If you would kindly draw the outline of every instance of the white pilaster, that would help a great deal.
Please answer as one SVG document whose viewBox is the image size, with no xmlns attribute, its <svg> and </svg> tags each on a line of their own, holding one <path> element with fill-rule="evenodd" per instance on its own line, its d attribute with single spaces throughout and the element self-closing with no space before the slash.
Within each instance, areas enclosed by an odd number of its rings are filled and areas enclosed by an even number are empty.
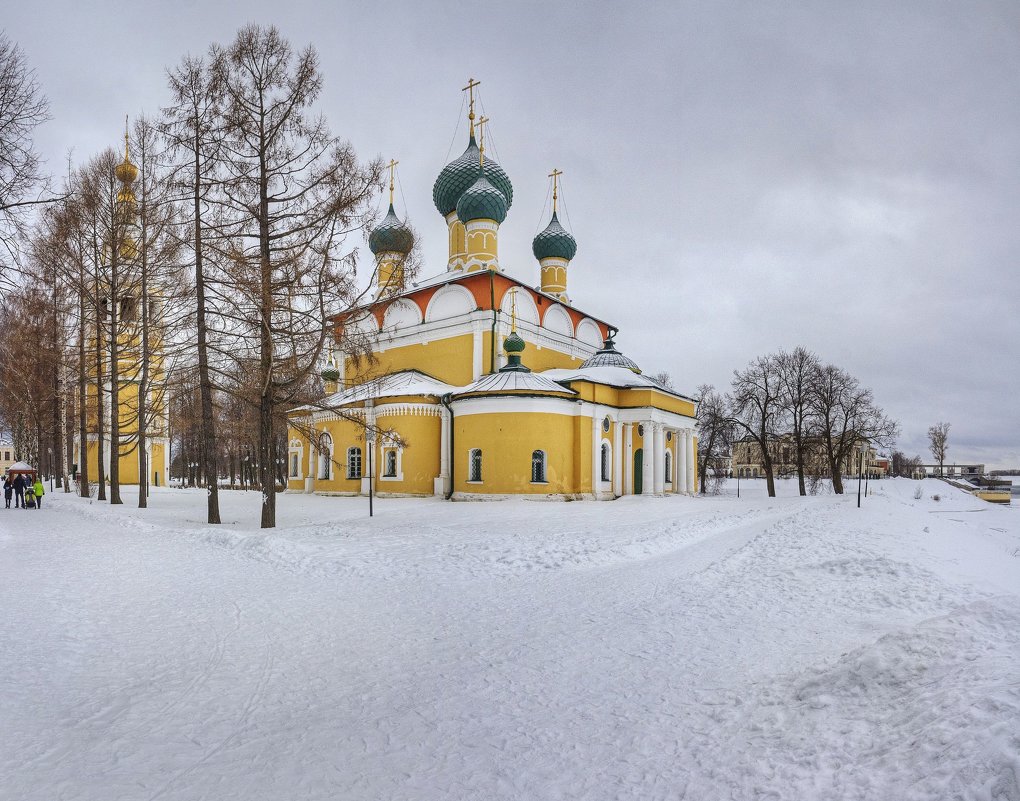
<svg viewBox="0 0 1020 801">
<path fill-rule="evenodd" d="M 623 437 L 624 443 L 621 457 L 623 465 L 624 487 L 624 494 L 634 494 L 633 463 L 633 424 L 627 423 L 623 425 Z"/>
<path fill-rule="evenodd" d="M 601 490 L 601 436 L 600 432 L 601 426 L 601 418 L 599 414 L 599 408 L 593 405 L 592 410 L 592 489 L 593 497 L 598 500 Z"/>
<path fill-rule="evenodd" d="M 434 480 L 434 494 L 438 496 L 444 496 L 448 490 L 450 477 L 449 448 L 450 413 L 445 407 L 441 407 L 440 413 L 441 423 L 440 456 L 440 475 Z"/>
<path fill-rule="evenodd" d="M 695 434 L 694 429 L 687 429 L 687 492 L 695 495 Z"/>
<path fill-rule="evenodd" d="M 483 333 L 479 325 L 476 322 L 473 326 L 473 343 L 472 374 L 473 380 L 477 380 L 482 374 L 483 356 Z"/>
<path fill-rule="evenodd" d="M 653 426 L 650 421 L 645 421 L 643 425 L 642 447 L 643 451 L 642 468 L 642 494 L 649 495 L 654 494 L 654 472 L 653 467 L 655 463 L 655 439 Z"/>
<path fill-rule="evenodd" d="M 686 443 L 688 435 L 688 429 L 681 429 L 677 435 L 677 472 L 676 489 L 678 493 L 683 493 L 687 492 L 687 476 L 688 472 L 687 451 Z"/>
<path fill-rule="evenodd" d="M 623 473 L 622 469 L 623 461 L 623 426 L 617 421 L 614 426 L 613 447 L 613 495 L 618 497 L 623 494 Z"/>
</svg>

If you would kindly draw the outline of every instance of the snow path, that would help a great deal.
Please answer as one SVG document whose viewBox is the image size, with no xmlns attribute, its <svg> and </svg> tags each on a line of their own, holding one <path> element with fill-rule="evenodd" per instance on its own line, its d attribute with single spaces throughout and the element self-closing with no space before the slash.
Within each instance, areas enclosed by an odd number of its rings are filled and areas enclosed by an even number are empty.
<svg viewBox="0 0 1020 801">
<path fill-rule="evenodd" d="M 48 495 L 48 509 L 0 514 L 0 799 L 709 799 L 1020 799 L 1020 517 L 930 481 L 920 501 L 911 482 L 885 481 L 858 511 L 855 497 L 625 499 L 609 504 L 383 502 L 371 521 L 361 500 L 281 496 L 281 520 L 299 522 L 266 535 L 253 529 L 255 495 L 226 494 L 224 527 L 202 525 L 200 492 L 157 492 L 147 512 Z"/>
</svg>

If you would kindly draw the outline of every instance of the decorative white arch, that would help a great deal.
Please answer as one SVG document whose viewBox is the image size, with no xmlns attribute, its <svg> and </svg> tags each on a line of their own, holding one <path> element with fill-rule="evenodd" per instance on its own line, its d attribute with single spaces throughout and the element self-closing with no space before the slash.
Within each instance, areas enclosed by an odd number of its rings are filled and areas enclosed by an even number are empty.
<svg viewBox="0 0 1020 801">
<path fill-rule="evenodd" d="M 513 301 L 512 295 L 516 294 L 516 315 L 518 321 L 529 323 L 536 327 L 539 325 L 539 312 L 532 295 L 527 290 L 519 289 L 516 293 L 506 292 L 501 302 L 501 311 L 509 321 Z"/>
<path fill-rule="evenodd" d="M 357 334 L 375 334 L 379 331 L 377 319 L 371 311 L 365 311 L 364 315 L 355 320 L 348 322 L 347 325 L 351 332 Z"/>
<path fill-rule="evenodd" d="M 576 338 L 583 342 L 596 348 L 600 348 L 603 344 L 599 328 L 595 322 L 589 318 L 584 318 L 577 326 Z"/>
<path fill-rule="evenodd" d="M 420 309 L 416 303 L 411 300 L 405 298 L 396 301 L 387 308 L 384 315 L 383 328 L 392 330 L 414 326 L 422 322 Z"/>
<path fill-rule="evenodd" d="M 474 298 L 468 290 L 461 286 L 452 283 L 435 292 L 428 305 L 425 316 L 426 321 L 446 319 L 464 314 L 468 314 L 476 309 L 476 304 Z"/>
<path fill-rule="evenodd" d="M 563 335 L 569 337 L 573 337 L 573 326 L 569 315 L 562 306 L 555 304 L 549 307 L 545 314 L 543 325 L 546 329 Z"/>
</svg>

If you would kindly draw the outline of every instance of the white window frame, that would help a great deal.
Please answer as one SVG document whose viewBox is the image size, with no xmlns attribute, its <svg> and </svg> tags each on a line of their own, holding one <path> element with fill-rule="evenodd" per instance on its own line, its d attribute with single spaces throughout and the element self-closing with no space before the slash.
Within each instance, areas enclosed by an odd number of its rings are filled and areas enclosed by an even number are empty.
<svg viewBox="0 0 1020 801">
<path fill-rule="evenodd" d="M 302 472 L 303 460 L 303 446 L 300 440 L 292 439 L 289 443 L 289 479 L 294 480 L 299 480 L 303 478 Z M 296 472 L 293 468 L 295 456 L 297 459 L 297 467 Z"/>
<path fill-rule="evenodd" d="M 364 455 L 362 449 L 357 446 L 352 446 L 347 449 L 346 472 L 346 480 L 360 480 L 364 475 Z M 357 458 L 358 472 L 356 476 L 352 472 L 352 456 Z"/>
<path fill-rule="evenodd" d="M 384 481 L 403 481 L 402 460 L 402 456 L 403 448 L 391 441 L 384 441 L 381 447 L 381 460 L 383 474 L 379 476 L 379 480 Z M 387 454 L 391 452 L 395 453 L 395 471 L 394 475 L 385 475 Z"/>
<path fill-rule="evenodd" d="M 672 472 L 673 474 L 673 457 L 672 450 L 666 447 L 664 455 L 664 483 L 672 485 L 673 481 Z"/>
<path fill-rule="evenodd" d="M 316 475 L 316 480 L 330 481 L 333 477 L 332 461 L 333 451 L 333 441 L 331 435 L 325 432 L 320 435 L 319 442 Z"/>
<path fill-rule="evenodd" d="M 608 439 L 602 439 L 600 450 L 600 479 L 603 484 L 611 484 L 613 477 L 613 457 L 612 446 Z"/>
</svg>

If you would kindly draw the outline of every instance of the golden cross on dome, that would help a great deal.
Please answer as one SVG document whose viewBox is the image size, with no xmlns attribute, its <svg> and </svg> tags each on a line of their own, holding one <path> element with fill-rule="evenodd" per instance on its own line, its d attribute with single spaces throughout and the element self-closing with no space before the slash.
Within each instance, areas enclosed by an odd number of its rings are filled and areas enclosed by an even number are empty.
<svg viewBox="0 0 1020 801">
<path fill-rule="evenodd" d="M 390 205 L 392 206 L 394 198 L 394 180 L 395 168 L 399 163 L 398 161 L 391 159 L 388 165 L 390 173 L 389 192 L 390 190 Z"/>
<path fill-rule="evenodd" d="M 129 132 L 128 134 L 129 126 L 129 119 L 128 115 L 125 115 L 125 133 L 124 137 L 125 143 L 125 161 L 129 161 Z"/>
<path fill-rule="evenodd" d="M 553 180 L 553 213 L 555 214 L 557 210 L 558 186 L 558 177 L 563 174 L 560 170 L 554 168 L 552 172 L 546 177 L 551 177 Z"/>
<path fill-rule="evenodd" d="M 511 332 L 516 333 L 516 300 L 517 286 L 510 289 L 511 303 Z"/>
<path fill-rule="evenodd" d="M 474 112 L 474 88 L 481 84 L 473 78 L 470 78 L 467 86 L 462 89 L 462 91 L 469 91 L 469 110 L 470 132 L 473 137 L 474 134 L 474 121 L 475 117 Z"/>
<path fill-rule="evenodd" d="M 491 120 L 483 115 L 478 119 L 479 143 L 480 165 L 484 167 L 484 131 L 485 125 Z"/>
</svg>

